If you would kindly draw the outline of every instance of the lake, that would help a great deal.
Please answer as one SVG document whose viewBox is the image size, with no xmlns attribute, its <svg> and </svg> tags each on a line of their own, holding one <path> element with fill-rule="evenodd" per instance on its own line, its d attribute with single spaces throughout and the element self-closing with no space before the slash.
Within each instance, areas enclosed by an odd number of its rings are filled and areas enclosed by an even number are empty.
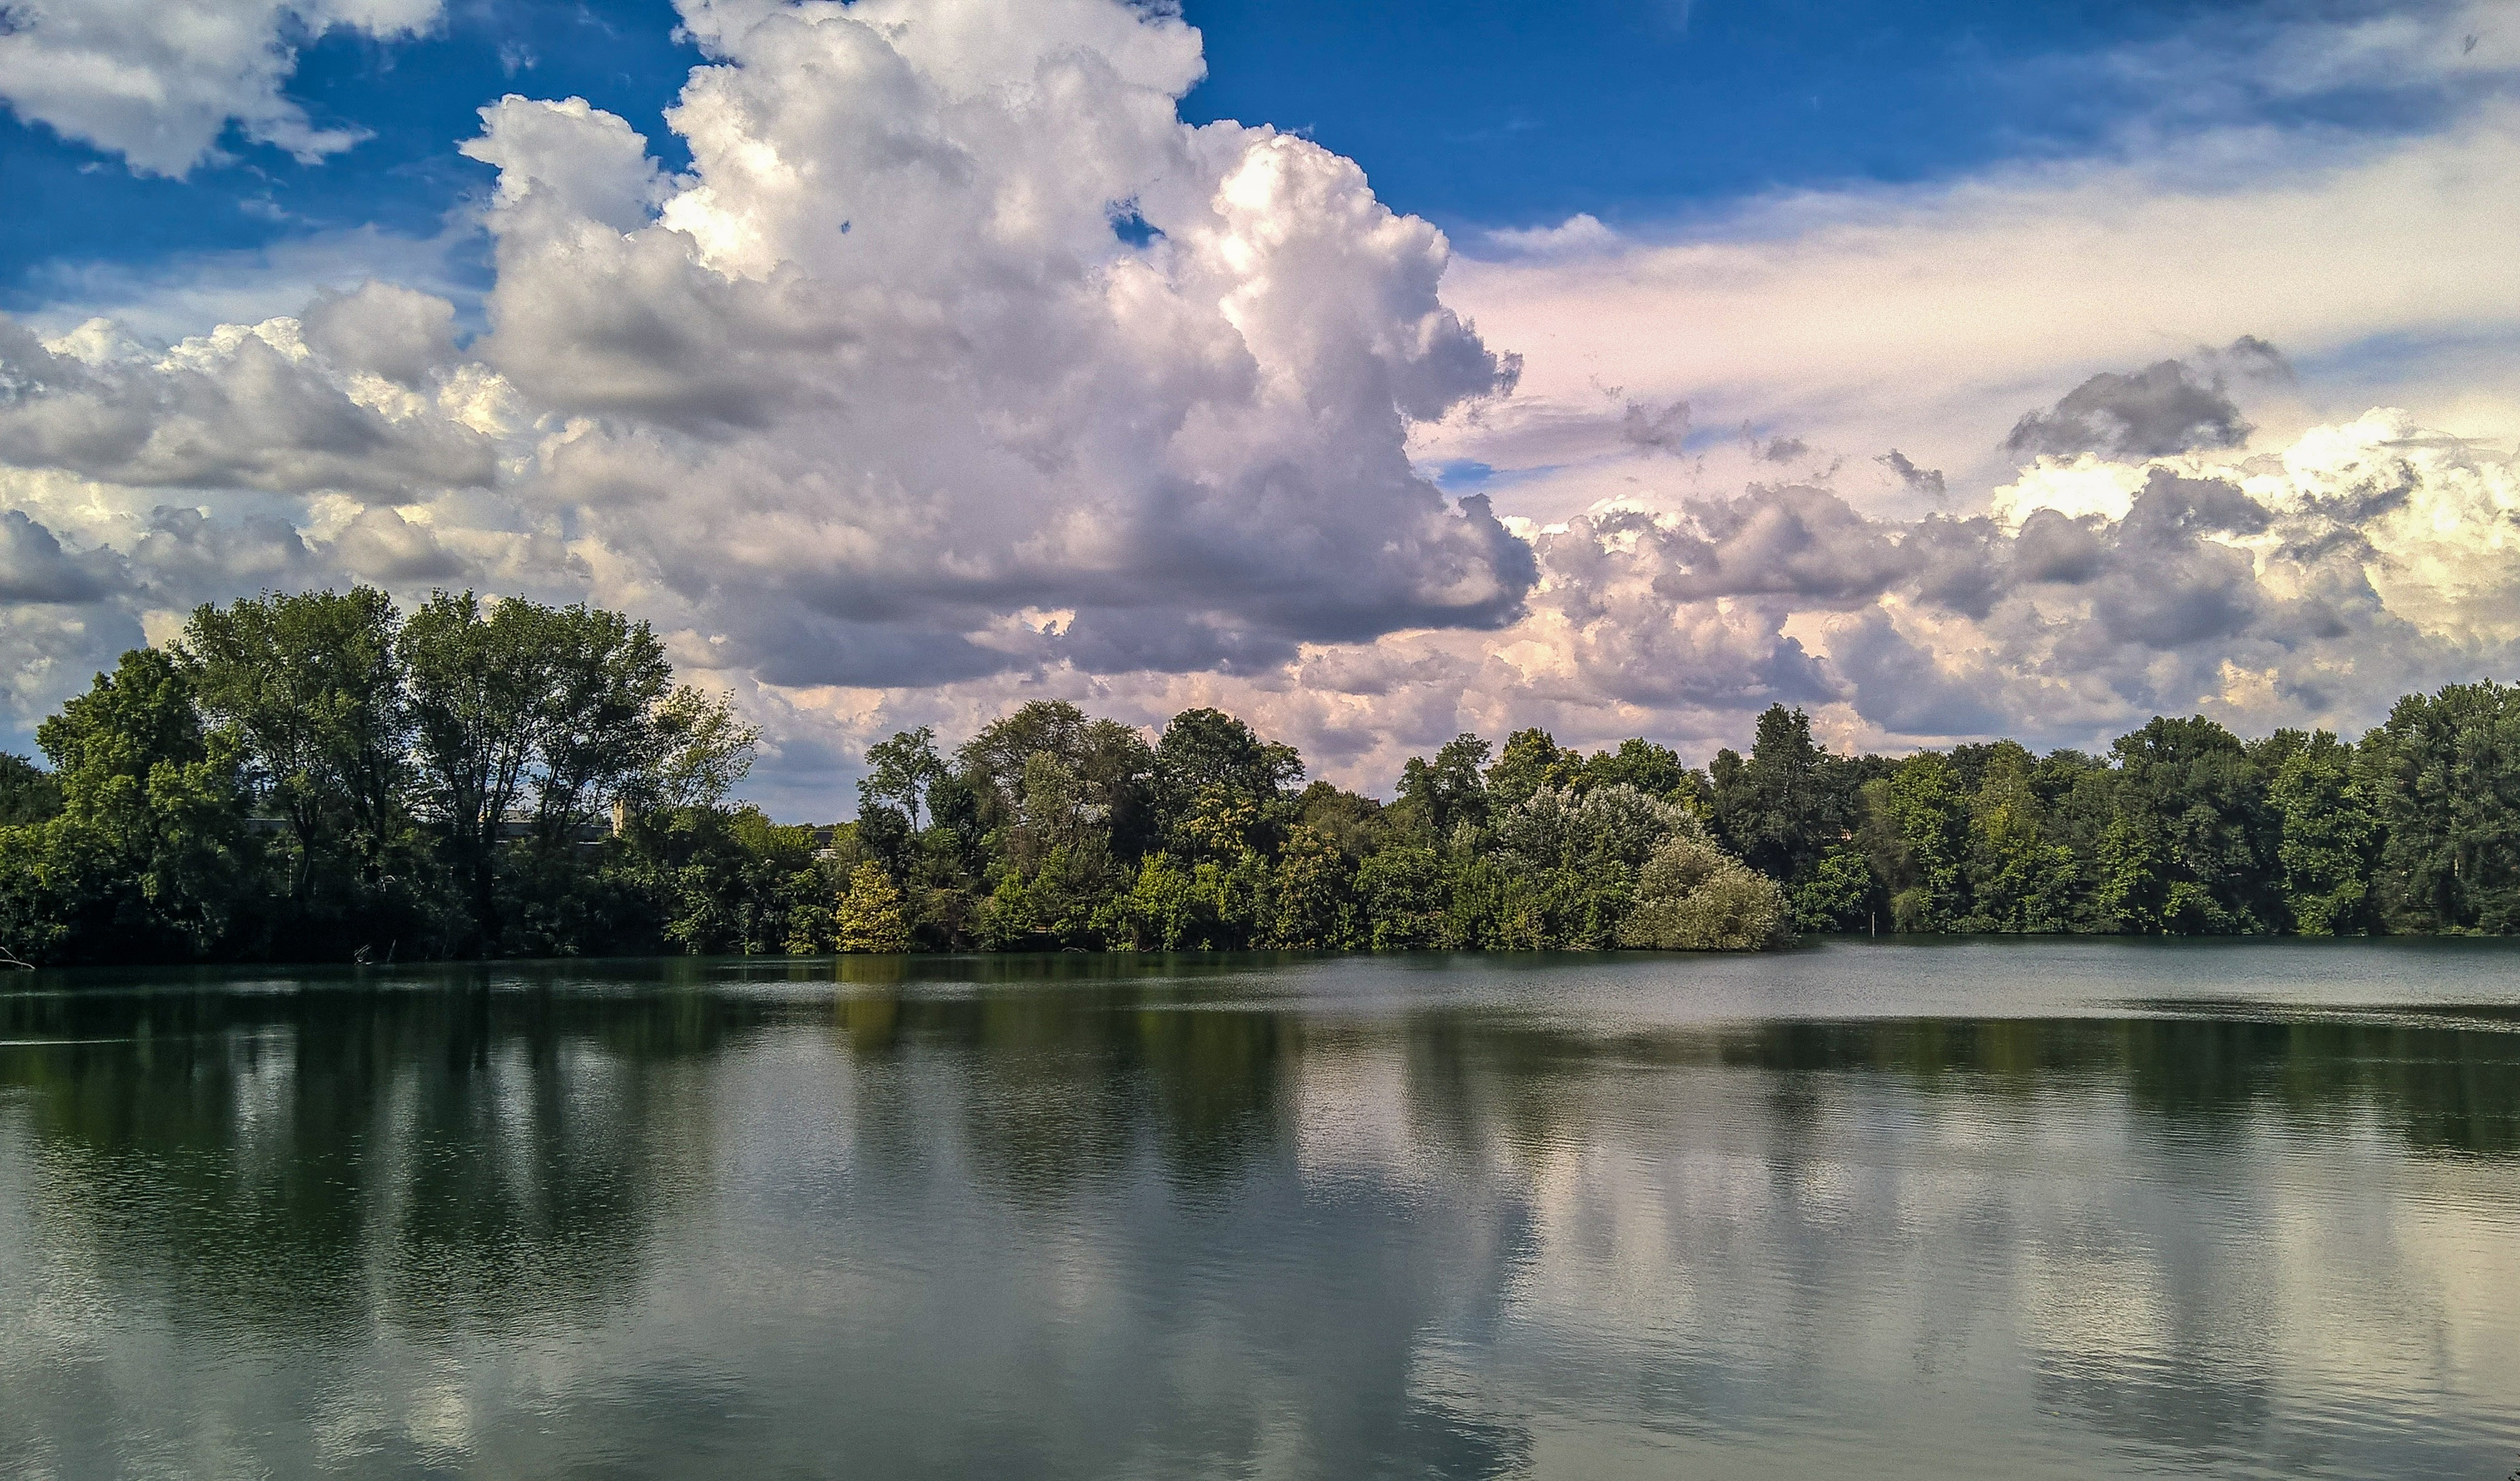
<svg viewBox="0 0 2520 1481">
<path fill-rule="evenodd" d="M 12 1476 L 193 1475 L 2417 1477 L 2501 1481 L 2520 1465 L 2520 949 L 2485 942 L 2159 943 L 2057 940 L 1827 944 L 1771 957 L 1003 958 L 652 962 L 416 969 L 42 974 L 0 979 L 0 1472 Z"/>
</svg>

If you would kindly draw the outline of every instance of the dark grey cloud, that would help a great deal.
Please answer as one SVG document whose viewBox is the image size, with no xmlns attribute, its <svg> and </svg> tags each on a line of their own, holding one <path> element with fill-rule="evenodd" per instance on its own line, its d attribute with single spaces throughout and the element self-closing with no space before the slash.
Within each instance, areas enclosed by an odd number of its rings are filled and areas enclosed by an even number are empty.
<svg viewBox="0 0 2520 1481">
<path fill-rule="evenodd" d="M 1665 563 L 1653 586 L 1665 598 L 1686 602 L 1730 597 L 1782 597 L 1807 606 L 1851 606 L 1874 600 L 1911 572 L 1912 559 L 1901 548 L 1895 526 L 1864 516 L 1831 491 L 1800 485 L 1778 488 L 1757 487 L 1735 500 L 1690 502 L 1687 525 L 1658 531 L 1654 541 Z"/>
<path fill-rule="evenodd" d="M 1677 401 L 1658 409 L 1635 403 L 1627 405 L 1621 424 L 1621 438 L 1631 445 L 1677 454 L 1681 451 L 1691 426 L 1690 405 L 1686 401 Z"/>
<path fill-rule="evenodd" d="M 2242 379 L 2273 382 L 2292 382 L 2296 378 L 2290 362 L 2275 345 L 2258 337 L 2244 335 L 2211 357 Z"/>
<path fill-rule="evenodd" d="M 2021 582 L 2076 585 L 2092 580 L 2102 569 L 2110 550 L 2102 532 L 2103 521 L 2094 516 L 2076 519 L 2054 510 L 2043 509 L 2029 515 L 2012 540 L 2011 574 Z"/>
<path fill-rule="evenodd" d="M 1938 503 L 1947 497 L 1947 484 L 1943 471 L 1920 468 L 1902 452 L 1894 448 L 1877 461 L 1898 476 L 1909 492 L 1923 496 Z"/>
<path fill-rule="evenodd" d="M 2004 442 L 2008 452 L 2023 456 L 2043 454 L 2069 457 L 2089 452 L 2112 459 L 2144 459 L 2202 449 L 2238 447 L 2253 429 L 2225 389 L 2222 376 L 2202 377 L 2184 361 L 2170 358 L 2132 374 L 2100 372 L 2070 391 L 2050 409 L 2024 414 Z M 2242 340 L 2243 345 L 2262 346 L 2262 341 Z"/>
<path fill-rule="evenodd" d="M 55 533 L 21 511 L 0 512 L 0 602 L 54 605 L 94 603 L 104 598 L 112 583 L 114 557 L 101 552 L 82 559 L 66 552 Z"/>
<path fill-rule="evenodd" d="M 1974 675 L 1951 673 L 1931 654 L 1901 634 L 1887 616 L 1877 610 L 1866 613 L 1852 628 L 1833 635 L 1829 651 L 1833 666 L 1849 683 L 1851 701 L 1859 714 L 1891 733 L 1940 737 L 1992 736 L 2005 731 L 2009 719 L 1996 703 L 1993 689 Z"/>
</svg>

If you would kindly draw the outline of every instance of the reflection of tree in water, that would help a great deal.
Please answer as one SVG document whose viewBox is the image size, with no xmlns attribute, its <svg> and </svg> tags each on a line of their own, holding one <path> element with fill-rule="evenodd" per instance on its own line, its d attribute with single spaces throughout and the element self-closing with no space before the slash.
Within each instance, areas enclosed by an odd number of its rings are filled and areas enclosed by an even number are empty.
<svg viewBox="0 0 2520 1481">
<path fill-rule="evenodd" d="M 2045 1357 L 2036 1369 L 2035 1387 L 2041 1409 L 2064 1413 L 2095 1431 L 2156 1454 L 2185 1471 L 2220 1463 L 2252 1469 L 2268 1460 L 2265 1451 L 2275 1407 L 2267 1373 L 2195 1355 L 2153 1365 L 2136 1365 L 2121 1359 Z"/>
<path fill-rule="evenodd" d="M 2115 1083 L 2141 1108 L 2174 1129 L 2211 1133 L 2269 1109 L 2303 1122 L 2331 1122 L 2370 1105 L 2417 1149 L 2508 1154 L 2520 1150 L 2520 1034 L 2405 1020 L 2278 1022 L 2189 1017 L 2061 1020 L 1909 1020 L 1772 1023 L 1715 1035 L 1676 1034 L 1664 1048 L 1676 1059 L 1702 1053 L 1710 1043 L 1721 1061 L 1793 1075 L 1814 1071 L 1888 1071 L 1922 1089 L 2024 1097 L 2049 1093 L 2064 1084 Z"/>
<path fill-rule="evenodd" d="M 1040 1207 L 1063 1201 L 1081 1183 L 1118 1175 L 1141 1144 L 1151 1146 L 1167 1173 L 1184 1186 L 1228 1183 L 1282 1135 L 1281 1080 L 1296 1042 L 1289 1016 L 1238 1001 L 1249 965 L 1229 960 L 1066 954 L 1047 957 L 994 957 L 941 964 L 920 959 L 890 959 L 887 965 L 841 964 L 835 1026 L 862 1066 L 884 1063 L 907 1052 L 942 1051 L 955 1056 L 967 1154 L 978 1172 L 1019 1201 Z M 886 1119 L 918 1114 L 897 1097 L 859 1098 L 874 1162 L 894 1161 L 921 1138 Z"/>
<path fill-rule="evenodd" d="M 657 1213 L 705 1187 L 705 1097 L 691 1063 L 738 1026 L 742 1005 L 693 992 L 588 997 L 537 989 L 489 991 L 478 973 L 449 972 L 264 994 L 205 980 L 199 991 L 104 992 L 0 999 L 0 1039 L 74 1041 L 0 1049 L 0 1084 L 22 1090 L 26 1125 L 47 1172 L 47 1217 L 76 1219 L 111 1279 L 144 1284 L 177 1320 L 311 1337 L 363 1329 L 370 1314 L 421 1327 L 471 1323 L 502 1324 L 595 1313 L 625 1291 Z"/>
<path fill-rule="evenodd" d="M 1581 1091 L 1625 1057 L 1631 1046 L 1543 1025 L 1494 1022 L 1437 1010 L 1416 1015 L 1406 1025 L 1405 1092 L 1412 1132 L 1418 1141 L 1470 1158 L 1483 1158 L 1500 1149 L 1525 1170 L 1536 1167 L 1582 1130 Z"/>
<path fill-rule="evenodd" d="M 2322 1020 L 2289 1024 L 2213 1019 L 2138 1021 L 2124 1030 L 2130 1088 L 2138 1103 L 2173 1122 L 2225 1119 L 2264 1100 L 2295 1122 L 2328 1122 L 2367 1101 L 2413 1146 L 2426 1150 L 2508 1154 L 2520 1150 L 2520 1034 L 2398 1021 Z"/>
<path fill-rule="evenodd" d="M 1409 1472 L 1443 1477 L 1490 1477 L 1532 1473 L 1535 1444 L 1527 1427 L 1492 1413 L 1479 1413 L 1467 1407 L 1430 1402 L 1424 1395 L 1411 1395 L 1402 1420 L 1395 1454 L 1388 1459 L 1406 1461 Z"/>
</svg>

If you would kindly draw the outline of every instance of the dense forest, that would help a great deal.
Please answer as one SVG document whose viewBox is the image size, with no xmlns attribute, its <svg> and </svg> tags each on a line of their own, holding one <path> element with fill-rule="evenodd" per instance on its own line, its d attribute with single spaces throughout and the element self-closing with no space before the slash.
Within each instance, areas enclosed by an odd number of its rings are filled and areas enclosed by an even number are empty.
<svg viewBox="0 0 2520 1481">
<path fill-rule="evenodd" d="M 1756 948 L 1816 932 L 2499 933 L 2520 929 L 2520 691 L 2486 682 L 2408 697 L 2360 741 L 2293 730 L 2247 741 L 2205 718 L 2157 718 L 2097 756 L 1999 741 L 1891 758 L 1828 754 L 1800 711 L 1771 706 L 1746 756 L 1722 749 L 1702 771 L 1642 738 L 1589 755 L 1528 729 L 1492 743 L 1467 735 L 1407 764 L 1389 803 L 1313 781 L 1298 754 L 1212 708 L 1184 711 L 1154 737 L 1053 699 L 1029 703 L 948 752 L 922 728 L 873 746 L 852 822 L 786 827 L 729 798 L 757 739 L 722 701 L 676 683 L 650 628 L 601 609 L 437 594 L 407 616 L 379 591 L 262 596 L 195 612 L 176 642 L 132 651 L 37 730 L 47 766 L 0 755 L 0 950 L 33 963 L 1002 950 Z"/>
</svg>

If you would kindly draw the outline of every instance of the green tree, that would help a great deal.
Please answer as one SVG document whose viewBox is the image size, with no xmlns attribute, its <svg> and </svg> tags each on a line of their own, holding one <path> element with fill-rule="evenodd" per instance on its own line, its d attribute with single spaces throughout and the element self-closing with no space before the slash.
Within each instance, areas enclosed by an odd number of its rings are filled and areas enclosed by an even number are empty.
<svg viewBox="0 0 2520 1481">
<path fill-rule="evenodd" d="M 1479 827 L 1486 822 L 1489 808 L 1484 774 L 1491 750 L 1489 743 L 1475 735 L 1464 734 L 1446 743 L 1431 761 L 1413 757 L 1406 764 L 1399 788 L 1402 801 L 1423 822 L 1431 839 L 1446 844 L 1462 826 Z"/>
<path fill-rule="evenodd" d="M 1129 889 L 1104 907 L 1098 919 L 1098 925 L 1112 942 L 1131 951 L 1179 951 L 1206 944 L 1214 932 L 1213 902 L 1201 896 L 1192 875 L 1162 851 L 1145 857 Z"/>
<path fill-rule="evenodd" d="M 1439 942 L 1447 910 L 1443 860 L 1436 850 L 1419 844 L 1401 843 L 1365 856 L 1358 869 L 1355 887 L 1366 913 L 1370 943 L 1376 951 L 1429 948 Z"/>
<path fill-rule="evenodd" d="M 2276 854 L 2282 870 L 2282 895 L 2296 930 L 2305 935 L 2333 935 L 2362 931 L 2370 925 L 2370 879 L 2381 839 L 2381 825 L 2354 769 L 2354 750 L 2323 729 L 2299 740 L 2275 771 L 2267 790 L 2281 832 Z"/>
<path fill-rule="evenodd" d="M 1352 870 L 1346 855 L 1329 836 L 1302 824 L 1291 829 L 1277 863 L 1274 877 L 1274 917 L 1269 943 L 1279 947 L 1308 950 L 1339 949 L 1355 944 Z"/>
<path fill-rule="evenodd" d="M 1753 749 L 1746 760 L 1728 749 L 1719 752 L 1710 770 L 1714 821 L 1720 837 L 1752 869 L 1778 880 L 1800 880 L 1846 831 L 1846 806 L 1828 757 L 1812 740 L 1808 714 L 1774 703 L 1759 717 Z"/>
<path fill-rule="evenodd" d="M 1533 727 L 1510 734 L 1494 764 L 1487 769 L 1485 779 L 1492 809 L 1514 808 L 1541 788 L 1562 789 L 1574 786 L 1584 774 L 1584 759 L 1579 752 L 1560 747 L 1547 731 Z"/>
<path fill-rule="evenodd" d="M 282 821 L 292 843 L 288 894 L 302 910 L 314 904 L 320 887 L 349 882 L 355 890 L 330 909 L 355 912 L 377 889 L 405 830 L 401 797 L 407 714 L 393 648 L 400 616 L 383 593 L 361 585 L 346 593 L 268 594 L 229 606 L 197 607 L 175 651 L 190 673 L 200 709 L 239 746 L 253 797 Z"/>
<path fill-rule="evenodd" d="M 947 774 L 945 763 L 935 748 L 933 729 L 922 726 L 914 731 L 900 732 L 869 748 L 867 755 L 868 774 L 858 784 L 862 804 L 897 809 L 914 832 L 922 828 L 928 790 Z"/>
<path fill-rule="evenodd" d="M 0 826 L 40 823 L 56 815 L 62 806 L 58 779 L 22 756 L 0 753 Z"/>
<path fill-rule="evenodd" d="M 1333 842 L 1353 863 L 1376 847 L 1388 830 L 1384 806 L 1375 799 L 1316 780 L 1294 799 L 1293 815 L 1297 822 Z"/>
<path fill-rule="evenodd" d="M 969 790 L 970 820 L 980 840 L 996 834 L 999 848 L 1036 860 L 1047 845 L 1039 833 L 1046 798 L 1027 802 L 1027 776 L 1055 778 L 1060 805 L 1078 820 L 1099 825 L 1108 849 L 1118 857 L 1136 859 L 1153 834 L 1153 753 L 1135 730 L 1107 720 L 1092 720 L 1068 700 L 1035 700 L 988 726 L 957 752 L 957 774 Z M 1031 771 L 1035 756 L 1046 756 L 1057 765 L 1045 774 Z M 936 788 L 930 788 L 930 812 L 943 817 Z"/>
<path fill-rule="evenodd" d="M 644 773 L 628 779 L 624 795 L 615 800 L 623 809 L 715 807 L 749 773 L 759 736 L 757 728 L 739 719 L 731 696 L 709 694 L 690 686 L 679 686 L 656 705 L 652 718 L 653 760 Z"/>
<path fill-rule="evenodd" d="M 1895 930 L 1933 932 L 1950 930 L 1967 912 L 1965 864 L 1968 844 L 1968 799 L 1947 755 L 1925 750 L 1906 759 L 1890 778 L 1868 785 L 1867 797 L 1877 808 L 1880 827 L 1874 832 L 1875 859 L 1890 894 L 1889 906 Z"/>
<path fill-rule="evenodd" d="M 584 874 L 565 859 L 608 808 L 648 807 L 717 799 L 717 772 L 746 763 L 751 738 L 726 710 L 693 692 L 673 692 L 670 667 L 648 625 L 586 606 L 551 607 L 520 599 L 503 600 L 485 613 L 474 594 L 437 592 L 401 626 L 394 651 L 405 674 L 415 803 L 442 841 L 467 898 L 476 951 L 502 950 L 507 925 L 499 888 L 510 833 L 521 828 L 530 856 L 511 871 L 528 914 L 550 915 L 553 893 L 570 890 Z"/>
<path fill-rule="evenodd" d="M 1600 752 L 1583 763 L 1581 783 L 1586 789 L 1625 784 L 1642 793 L 1671 800 L 1687 800 L 1694 807 L 1701 799 L 1699 795 L 1705 784 L 1703 777 L 1684 765 L 1675 751 L 1638 737 L 1622 740 L 1616 750 Z"/>
<path fill-rule="evenodd" d="M 2385 723 L 2362 738 L 2359 767 L 2370 803 L 2386 832 L 2374 882 L 2376 902 L 2390 927 L 2403 930 L 2478 930 L 2499 934 L 2520 930 L 2520 689 L 2489 682 L 2449 686 L 2432 696 L 2409 696 L 2400 700 Z"/>
<path fill-rule="evenodd" d="M 2039 762 L 2017 743 L 2006 741 L 1980 748 L 1977 787 L 1968 800 L 1967 868 L 1972 910 L 1965 928 L 2009 933 L 2052 932 L 2067 929 L 2072 920 L 2078 874 L 2071 849 L 2048 836 L 2046 808 L 2036 783 Z"/>
<path fill-rule="evenodd" d="M 203 733 L 189 673 L 169 653 L 145 648 L 124 653 L 116 668 L 41 724 L 36 735 L 60 788 L 61 808 L 42 822 L 0 828 L 0 946 L 33 961 L 144 961 L 196 958 L 239 947 L 240 909 L 250 900 L 255 861 L 242 822 L 245 793 L 235 741 Z"/>
<path fill-rule="evenodd" d="M 628 821 L 620 858 L 612 865 L 624 889 L 645 900 L 657 946 L 693 954 L 757 954 L 786 951 L 798 904 L 830 887 L 814 864 L 812 829 L 776 825 L 756 807 L 694 806 L 633 814 Z"/>
<path fill-rule="evenodd" d="M 1210 708 L 1194 708 L 1178 714 L 1168 723 L 1154 749 L 1154 773 L 1167 847 L 1186 858 L 1231 863 L 1246 848 L 1272 849 L 1282 828 L 1284 792 L 1303 777 L 1303 763 L 1293 747 L 1262 740 L 1240 721 Z"/>
<path fill-rule="evenodd" d="M 1803 932 L 1828 932 L 1866 929 L 1877 916 L 1880 903 L 1874 875 L 1864 849 L 1854 842 L 1840 842 L 1824 852 L 1811 874 L 1790 889 L 1793 925 Z"/>
<path fill-rule="evenodd" d="M 658 767 L 679 744 L 687 750 L 719 722 L 697 693 L 680 701 L 695 727 L 679 734 L 659 726 L 660 713 L 677 700 L 671 666 L 648 623 L 581 604 L 560 608 L 532 608 L 526 605 L 545 636 L 553 681 L 543 696 L 538 772 L 532 783 L 534 838 L 544 850 L 566 846 L 578 830 L 598 824 L 616 800 L 627 802 L 652 792 Z M 718 737 L 748 753 L 751 736 Z"/>
<path fill-rule="evenodd" d="M 1667 841 L 1642 871 L 1635 906 L 1620 932 L 1620 943 L 1631 948 L 1704 951 L 1741 951 L 1768 948 L 1788 938 L 1790 915 L 1783 891 L 1774 879 L 1747 869 L 1704 838 L 1683 833 Z"/>
<path fill-rule="evenodd" d="M 985 943 L 1000 950 L 1096 949 L 1104 943 L 1096 920 L 1107 918 L 1107 907 L 1118 886 L 1119 871 L 1097 833 L 1086 833 L 1074 841 L 1055 844 L 1031 870 L 1007 872 L 980 912 L 979 930 Z"/>
<path fill-rule="evenodd" d="M 837 950 L 844 953 L 902 953 L 910 948 L 910 933 L 901 891 L 877 864 L 861 863 L 853 872 L 833 913 Z"/>
<path fill-rule="evenodd" d="M 499 937 L 495 862 L 503 827 L 524 797 L 548 717 L 544 701 L 553 677 L 541 640 L 540 609 L 520 602 L 505 603 L 485 618 L 473 594 L 436 593 L 412 614 L 397 636 L 396 653 L 406 671 L 418 807 L 438 830 L 467 896 L 477 950 L 495 950 Z"/>
<path fill-rule="evenodd" d="M 2241 741 L 2223 727 L 2201 716 L 2184 719 L 2157 718 L 2112 744 L 2118 775 L 2111 796 L 2114 808 L 2098 845 L 2098 904 L 2126 929 L 2141 932 L 2248 933 L 2269 929 L 2280 905 L 2273 895 L 2274 828 L 2265 805 L 2263 784 Z"/>
</svg>

